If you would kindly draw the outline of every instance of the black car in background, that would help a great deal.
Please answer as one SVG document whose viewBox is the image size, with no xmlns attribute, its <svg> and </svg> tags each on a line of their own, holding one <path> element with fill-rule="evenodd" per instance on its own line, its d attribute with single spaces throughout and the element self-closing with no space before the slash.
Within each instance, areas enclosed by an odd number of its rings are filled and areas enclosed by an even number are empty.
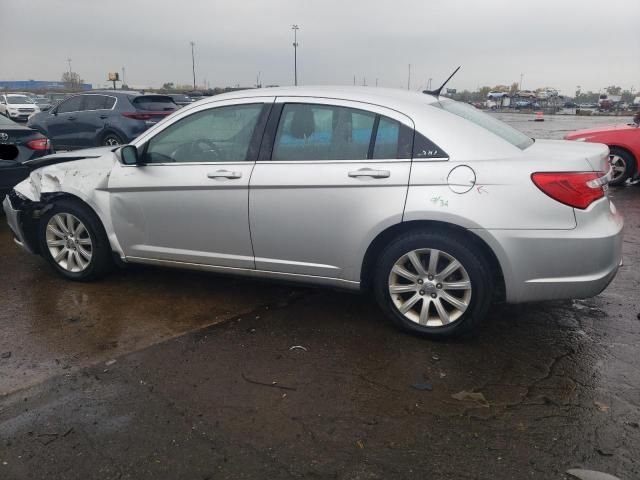
<svg viewBox="0 0 640 480">
<path fill-rule="evenodd" d="M 127 91 L 92 91 L 71 96 L 46 112 L 42 112 L 29 117 L 28 126 L 38 130 L 49 138 L 56 150 L 69 150 L 99 146 L 126 144 L 150 127 L 180 107 L 167 95 L 145 94 Z"/>
<path fill-rule="evenodd" d="M 194 102 L 194 99 L 185 94 L 169 94 L 169 95 L 176 104 L 181 107 L 186 106 Z"/>
<path fill-rule="evenodd" d="M 27 177 L 30 171 L 25 162 L 44 156 L 52 152 L 51 145 L 48 138 L 33 129 L 18 124 L 0 115 L 0 200 L 4 197 L 11 189 L 15 185 Z"/>
</svg>

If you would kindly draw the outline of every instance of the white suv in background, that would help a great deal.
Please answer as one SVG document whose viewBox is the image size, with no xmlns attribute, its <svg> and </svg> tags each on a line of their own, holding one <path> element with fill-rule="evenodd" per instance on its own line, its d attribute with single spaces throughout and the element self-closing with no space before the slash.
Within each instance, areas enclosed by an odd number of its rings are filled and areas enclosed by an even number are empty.
<svg viewBox="0 0 640 480">
<path fill-rule="evenodd" d="M 26 121 L 30 115 L 40 112 L 40 109 L 30 97 L 22 94 L 4 94 L 0 96 L 0 113 L 13 120 L 17 120 Z"/>
</svg>

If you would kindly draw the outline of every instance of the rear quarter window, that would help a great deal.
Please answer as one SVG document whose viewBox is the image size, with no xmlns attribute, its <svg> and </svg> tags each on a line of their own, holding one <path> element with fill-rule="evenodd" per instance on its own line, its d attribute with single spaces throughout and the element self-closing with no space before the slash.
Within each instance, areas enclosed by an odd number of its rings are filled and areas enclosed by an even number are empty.
<svg viewBox="0 0 640 480">
<path fill-rule="evenodd" d="M 132 98 L 132 103 L 137 110 L 152 111 L 171 111 L 179 109 L 174 101 L 168 96 L 162 96 L 146 95 Z"/>
</svg>

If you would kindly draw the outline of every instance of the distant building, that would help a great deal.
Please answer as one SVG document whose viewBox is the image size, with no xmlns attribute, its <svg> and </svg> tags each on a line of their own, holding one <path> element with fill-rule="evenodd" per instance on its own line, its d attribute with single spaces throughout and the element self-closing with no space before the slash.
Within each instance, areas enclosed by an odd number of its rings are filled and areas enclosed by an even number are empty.
<svg viewBox="0 0 640 480">
<path fill-rule="evenodd" d="M 45 81 L 25 80 L 23 81 L 0 81 L 0 89 L 17 90 L 63 90 L 67 88 L 67 84 L 59 81 Z M 83 90 L 91 90 L 93 85 L 84 83 L 79 86 Z"/>
</svg>

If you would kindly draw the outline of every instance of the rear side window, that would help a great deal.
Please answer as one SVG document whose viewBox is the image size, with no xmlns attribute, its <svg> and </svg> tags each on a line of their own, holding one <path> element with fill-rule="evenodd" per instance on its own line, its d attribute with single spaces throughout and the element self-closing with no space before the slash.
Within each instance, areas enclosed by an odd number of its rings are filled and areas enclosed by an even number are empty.
<svg viewBox="0 0 640 480">
<path fill-rule="evenodd" d="M 155 95 L 144 95 L 144 96 L 133 97 L 132 103 L 137 110 L 152 111 L 171 111 L 176 110 L 179 108 L 169 96 Z"/>
<path fill-rule="evenodd" d="M 109 97 L 102 95 L 86 95 L 85 98 L 83 110 L 95 110 L 110 109 L 113 105 L 115 103 L 115 99 L 113 97 Z"/>
<path fill-rule="evenodd" d="M 286 104 L 283 109 L 278 127 L 272 156 L 272 160 L 367 160 L 376 114 L 366 111 L 344 107 L 325 105 L 303 104 Z"/>
<path fill-rule="evenodd" d="M 373 154 L 373 159 L 393 159 L 398 158 L 398 149 L 401 126 L 399 122 L 385 117 L 380 117 L 377 129 Z"/>
<path fill-rule="evenodd" d="M 70 98 L 61 103 L 57 109 L 57 113 L 64 113 L 80 111 L 81 107 L 82 100 L 82 96 L 78 95 Z"/>
</svg>

